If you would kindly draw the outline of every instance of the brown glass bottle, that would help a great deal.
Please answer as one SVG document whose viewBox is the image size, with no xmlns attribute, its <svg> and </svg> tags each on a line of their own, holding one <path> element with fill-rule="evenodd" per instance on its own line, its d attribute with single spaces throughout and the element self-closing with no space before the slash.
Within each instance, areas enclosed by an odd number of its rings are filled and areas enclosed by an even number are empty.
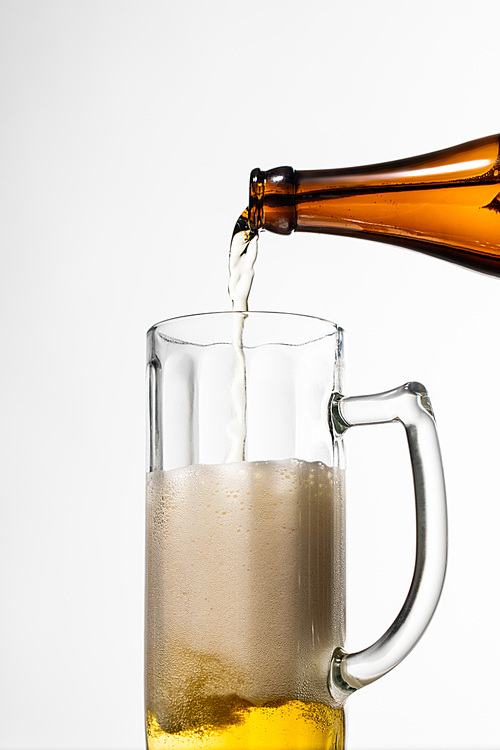
<svg viewBox="0 0 500 750">
<path fill-rule="evenodd" d="M 259 169 L 252 170 L 250 184 L 249 223 L 254 232 L 262 228 L 282 235 L 297 231 L 348 235 L 400 245 L 453 262 L 484 273 L 500 276 L 500 169 L 499 136 L 495 135 L 440 151 L 411 158 L 350 169 L 297 171 L 289 167 L 281 167 L 264 172 Z"/>
</svg>

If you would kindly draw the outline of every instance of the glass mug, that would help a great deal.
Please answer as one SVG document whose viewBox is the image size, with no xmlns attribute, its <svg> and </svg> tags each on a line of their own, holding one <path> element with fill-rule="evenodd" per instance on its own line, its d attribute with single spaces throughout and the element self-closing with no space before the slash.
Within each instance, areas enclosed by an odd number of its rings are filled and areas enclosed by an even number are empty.
<svg viewBox="0 0 500 750">
<path fill-rule="evenodd" d="M 147 482 L 146 666 L 146 716 L 148 748 L 291 750 L 344 749 L 344 702 L 351 693 L 387 673 L 409 653 L 426 629 L 440 596 L 446 565 L 446 506 L 440 451 L 429 397 L 421 384 L 411 383 L 377 395 L 342 397 L 343 329 L 325 320 L 293 314 L 251 312 L 202 314 L 169 320 L 152 327 L 148 334 L 149 413 L 149 467 Z M 417 536 L 415 569 L 409 593 L 395 621 L 377 642 L 357 654 L 344 651 L 345 621 L 344 432 L 352 426 L 393 421 L 404 424 L 411 459 L 415 492 Z"/>
</svg>

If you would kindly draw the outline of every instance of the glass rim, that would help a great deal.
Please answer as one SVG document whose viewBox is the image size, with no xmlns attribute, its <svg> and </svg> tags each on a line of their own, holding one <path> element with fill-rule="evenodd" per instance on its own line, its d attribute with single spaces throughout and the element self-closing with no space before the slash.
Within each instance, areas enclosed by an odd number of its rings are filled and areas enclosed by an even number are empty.
<svg viewBox="0 0 500 750">
<path fill-rule="evenodd" d="M 344 329 L 333 321 L 317 316 L 307 314 L 278 311 L 273 311 L 253 310 L 249 311 L 228 310 L 224 311 L 209 311 L 187 314 L 176 316 L 162 320 L 152 325 L 147 331 L 148 336 L 154 334 L 159 329 L 167 324 L 195 319 L 240 315 L 244 314 L 246 318 L 255 318 L 259 316 L 265 316 L 295 318 L 317 322 L 328 326 L 336 331 L 341 335 L 344 333 Z"/>
</svg>

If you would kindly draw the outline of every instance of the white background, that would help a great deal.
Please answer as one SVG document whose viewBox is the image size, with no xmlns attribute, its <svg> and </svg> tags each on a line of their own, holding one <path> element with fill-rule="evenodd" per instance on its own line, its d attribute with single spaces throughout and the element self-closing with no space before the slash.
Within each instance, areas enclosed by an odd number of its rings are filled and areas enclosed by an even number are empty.
<svg viewBox="0 0 500 750">
<path fill-rule="evenodd" d="M 423 153 L 500 131 L 497 2 L 354 2 L 274 0 L 192 2 L 5 0 L 0 5 L 1 418 L 0 531 L 0 748 L 142 748 L 144 397 L 145 330 L 157 320 L 190 312 L 227 308 L 227 250 L 233 223 L 246 204 L 249 170 L 287 164 L 299 169 L 351 166 Z M 499 748 L 498 701 L 499 443 L 500 404 L 498 400 L 500 281 L 404 249 L 351 239 L 297 234 L 286 238 L 263 235 L 251 307 L 302 312 L 333 319 L 346 328 L 348 394 L 383 390 L 416 378 L 429 389 L 438 421 L 449 496 L 450 548 L 448 576 L 440 607 L 425 636 L 410 657 L 387 677 L 348 699 L 348 750 Z M 413 554 L 412 495 L 404 438 L 397 427 L 355 429 L 347 437 L 349 477 L 349 649 L 360 649 L 380 635 L 398 611 L 410 581 Z"/>
</svg>

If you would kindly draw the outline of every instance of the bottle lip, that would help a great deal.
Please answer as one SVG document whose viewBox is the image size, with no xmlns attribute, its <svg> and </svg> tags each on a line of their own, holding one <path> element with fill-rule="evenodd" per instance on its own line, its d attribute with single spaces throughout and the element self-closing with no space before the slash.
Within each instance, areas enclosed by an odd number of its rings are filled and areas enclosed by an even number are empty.
<svg viewBox="0 0 500 750">
<path fill-rule="evenodd" d="M 253 169 L 250 176 L 249 197 L 249 225 L 255 231 L 265 229 L 280 234 L 290 234 L 297 227 L 295 200 L 296 186 L 295 173 L 292 167 L 282 166 L 264 172 L 259 168 Z"/>
<path fill-rule="evenodd" d="M 262 227 L 262 204 L 264 192 L 264 182 L 263 173 L 260 168 L 254 168 L 250 174 L 249 195 L 249 223 L 252 230 L 256 231 Z"/>
</svg>

